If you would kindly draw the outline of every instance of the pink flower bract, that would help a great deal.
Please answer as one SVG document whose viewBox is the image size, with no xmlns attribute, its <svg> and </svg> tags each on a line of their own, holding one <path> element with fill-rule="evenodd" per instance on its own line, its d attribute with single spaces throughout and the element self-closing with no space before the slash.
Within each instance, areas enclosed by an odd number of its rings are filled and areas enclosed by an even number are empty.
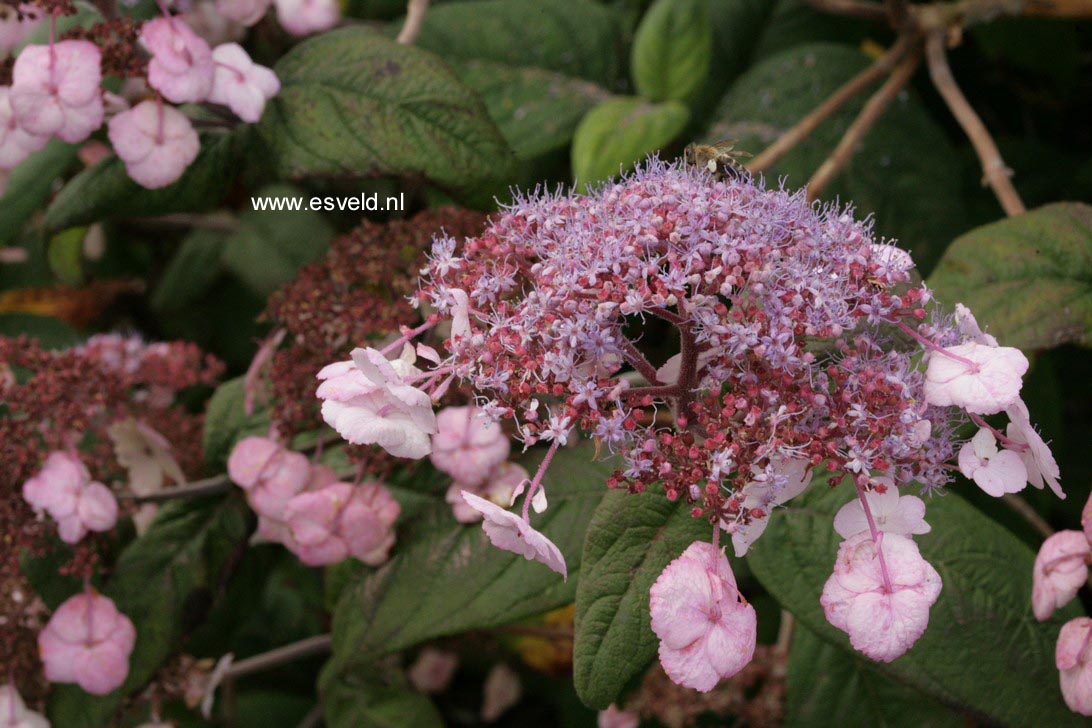
<svg viewBox="0 0 1092 728">
<path fill-rule="evenodd" d="M 1060 686 L 1063 697 L 1068 707 L 1073 711 L 1086 716 L 1092 716 L 1092 650 L 1089 645 L 1092 641 L 1092 618 L 1080 617 L 1067 622 L 1061 629 L 1056 646 L 1056 666 L 1059 671 Z"/>
<path fill-rule="evenodd" d="M 128 659 L 135 643 L 136 634 L 132 621 L 118 610 L 111 599 L 90 591 L 72 596 L 56 610 L 38 638 L 39 650 L 45 669 L 46 678 L 52 682 L 75 683 L 88 693 L 103 695 L 116 689 L 124 682 L 129 670 Z"/>
<path fill-rule="evenodd" d="M 986 429 L 980 429 L 971 441 L 964 444 L 959 453 L 958 460 L 960 471 L 967 477 L 972 479 L 983 491 L 992 496 L 999 497 L 1005 494 L 1018 492 L 1026 486 L 1028 475 L 1026 467 L 1020 455 L 1010 450 L 998 450 L 995 436 Z"/>
<path fill-rule="evenodd" d="M 881 546 L 891 585 L 890 592 L 886 588 L 877 553 L 877 545 L 872 541 L 870 533 L 864 532 L 844 541 L 839 550 L 832 575 L 825 584 L 820 601 L 829 623 L 848 634 L 853 647 L 873 660 L 889 662 L 904 654 L 921 636 L 927 627 L 930 609 L 941 591 L 942 581 L 935 569 L 922 558 L 916 544 L 910 538 L 890 533 L 882 535 Z"/>
<path fill-rule="evenodd" d="M 1055 610 L 1070 602 L 1087 580 L 1089 575 L 1088 562 L 1092 555 L 1092 548 L 1082 531 L 1058 531 L 1043 542 L 1037 555 L 1033 570 L 1032 606 L 1035 616 L 1040 621 L 1048 620 Z"/>
<path fill-rule="evenodd" d="M 510 451 L 510 443 L 499 423 L 493 422 L 477 407 L 448 407 L 436 414 L 437 433 L 432 437 L 432 451 L 430 458 L 434 466 L 468 489 L 485 483 L 495 468 L 505 461 Z"/>
<path fill-rule="evenodd" d="M 462 495 L 467 504 L 484 516 L 483 528 L 493 545 L 504 550 L 518 554 L 529 560 L 535 560 L 544 564 L 567 579 L 567 567 L 563 556 L 557 546 L 548 538 L 533 528 L 518 515 L 510 512 L 487 500 L 464 490 Z"/>
<path fill-rule="evenodd" d="M 998 413 L 1010 406 L 1016 401 L 1022 386 L 1022 378 L 1030 364 L 1022 352 L 1012 347 L 998 347 L 973 342 L 969 342 L 945 349 L 952 357 L 936 351 L 931 354 L 926 372 L 924 390 L 927 403 L 938 406 L 958 406 L 971 413 L 985 415 Z M 975 368 L 963 361 L 956 360 L 953 355 L 974 363 Z"/>
<path fill-rule="evenodd" d="M 149 189 L 157 189 L 177 181 L 197 156 L 200 148 L 199 138 L 188 118 L 176 109 L 156 101 L 146 100 L 132 108 L 113 117 L 108 124 L 108 136 L 118 156 L 125 164 L 127 172 L 134 181 Z"/>
<path fill-rule="evenodd" d="M 208 97 L 209 101 L 227 106 L 242 120 L 249 123 L 257 122 L 261 118 L 266 101 L 276 95 L 280 89 L 280 82 L 271 69 L 254 63 L 244 49 L 236 43 L 228 43 L 216 47 L 212 52 L 214 64 L 214 81 Z"/>
<path fill-rule="evenodd" d="M 27 46 L 16 58 L 10 95 L 10 101 L 20 127 L 28 133 L 43 136 L 53 135 L 67 142 L 74 143 L 82 141 L 102 125 L 104 113 L 101 88 L 101 54 L 97 46 L 86 40 L 63 40 L 50 46 L 36 45 Z"/>
<path fill-rule="evenodd" d="M 865 494 L 878 531 L 908 536 L 927 533 L 932 529 L 925 521 L 925 503 L 917 496 L 900 496 L 897 487 L 888 484 L 884 493 L 872 491 Z M 859 499 L 853 499 L 840 509 L 834 518 L 834 529 L 845 539 L 869 530 L 867 519 L 862 505 Z"/>
<path fill-rule="evenodd" d="M 50 138 L 46 136 L 33 134 L 20 127 L 16 118 L 15 113 L 10 101 L 10 89 L 6 87 L 0 87 L 0 170 L 12 169 L 23 161 L 31 154 L 43 148 Z"/>
<path fill-rule="evenodd" d="M 755 609 L 741 598 L 727 557 L 710 543 L 695 542 L 665 568 L 650 590 L 651 628 L 660 640 L 659 659 L 667 675 L 677 684 L 707 693 L 722 679 L 734 675 L 751 661 L 755 649 L 757 624 Z"/>
<path fill-rule="evenodd" d="M 177 103 L 196 103 L 206 99 L 213 85 L 213 64 L 212 53 L 207 42 L 201 38 L 181 19 L 170 17 L 161 17 L 146 22 L 142 28 L 140 38 L 142 43 L 153 56 L 148 65 L 148 83 L 168 100 Z"/>
</svg>

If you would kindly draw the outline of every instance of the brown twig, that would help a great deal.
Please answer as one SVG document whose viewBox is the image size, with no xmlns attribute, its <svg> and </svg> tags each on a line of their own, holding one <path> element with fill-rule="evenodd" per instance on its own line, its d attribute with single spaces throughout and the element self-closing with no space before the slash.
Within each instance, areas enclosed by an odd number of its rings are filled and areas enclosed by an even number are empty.
<svg viewBox="0 0 1092 728">
<path fill-rule="evenodd" d="M 429 0 L 409 0 L 407 6 L 407 14 L 404 22 L 396 41 L 401 44 L 410 45 L 414 43 L 422 28 L 425 14 L 429 4 Z"/>
<path fill-rule="evenodd" d="M 145 495 L 138 495 L 131 493 L 124 493 L 119 495 L 120 498 L 138 503 L 155 503 L 173 500 L 200 497 L 227 492 L 234 486 L 226 474 L 221 474 L 215 476 L 183 484 Z"/>
<path fill-rule="evenodd" d="M 1010 493 L 1003 496 L 1002 501 L 1042 535 L 1048 538 L 1055 533 L 1054 529 L 1050 526 L 1048 522 L 1039 515 L 1025 500 L 1018 496 Z"/>
<path fill-rule="evenodd" d="M 330 633 L 314 636 L 235 662 L 224 672 L 222 680 L 226 682 L 236 680 L 255 673 L 260 672 L 292 662 L 296 660 L 324 654 L 330 651 L 332 642 Z"/>
<path fill-rule="evenodd" d="M 901 60 L 889 78 L 869 99 L 859 114 L 850 125 L 836 147 L 807 183 L 807 200 L 814 200 L 837 175 L 851 158 L 860 142 L 910 79 L 920 63 L 920 49 L 914 48 L 909 55 Z"/>
<path fill-rule="evenodd" d="M 926 40 L 926 54 L 929 71 L 934 85 L 971 142 L 981 162 L 985 183 L 991 187 L 1006 214 L 1010 216 L 1023 213 L 1027 210 L 1011 181 L 1011 171 L 1005 164 L 991 135 L 958 86 L 948 63 L 945 45 L 946 34 L 944 30 L 937 30 L 930 33 Z"/>
<path fill-rule="evenodd" d="M 745 165 L 748 170 L 756 173 L 765 170 L 780 159 L 810 134 L 825 120 L 871 84 L 892 70 L 910 46 L 909 40 L 903 36 L 879 59 L 844 84 L 827 99 L 817 106 L 764 150 Z"/>
<path fill-rule="evenodd" d="M 808 0 L 809 5 L 819 10 L 829 13 L 878 21 L 884 21 L 887 17 L 886 9 L 881 4 L 864 0 Z"/>
</svg>

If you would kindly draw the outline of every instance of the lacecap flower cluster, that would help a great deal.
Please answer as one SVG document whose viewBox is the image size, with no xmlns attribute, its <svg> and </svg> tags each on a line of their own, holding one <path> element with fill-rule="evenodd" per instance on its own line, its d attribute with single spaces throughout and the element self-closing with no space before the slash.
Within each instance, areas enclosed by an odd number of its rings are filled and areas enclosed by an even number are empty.
<svg viewBox="0 0 1092 728">
<path fill-rule="evenodd" d="M 710 542 L 695 544 L 667 567 L 651 591 L 651 619 L 667 674 L 677 683 L 704 691 L 743 668 L 755 646 L 755 619 L 718 544 L 723 531 L 740 557 L 763 532 L 774 509 L 802 493 L 821 470 L 827 484 L 846 482 L 859 496 L 832 524 L 845 539 L 821 599 L 828 618 L 865 655 L 884 662 L 898 658 L 920 637 L 943 584 L 912 538 L 929 530 L 919 493 L 941 489 L 958 469 L 992 496 L 1048 485 L 1061 496 L 1057 467 L 1019 397 L 1028 359 L 982 331 L 964 306 L 946 316 L 925 286 L 912 283 L 910 254 L 873 236 L 870 222 L 855 220 L 850 209 L 809 204 L 802 193 L 768 188 L 745 176 L 718 180 L 702 170 L 652 160 L 628 176 L 586 194 L 540 192 L 515 198 L 477 238 L 436 237 L 415 299 L 425 318 L 382 349 L 362 348 L 321 372 L 325 420 L 351 443 L 380 445 L 394 455 L 418 459 L 438 450 L 449 472 L 460 472 L 449 435 L 441 435 L 431 405 L 455 385 L 472 390 L 476 416 L 509 428 L 526 448 L 541 442 L 547 449 L 537 472 L 521 485 L 522 513 L 508 512 L 504 499 L 466 489 L 465 505 L 481 514 L 491 542 L 566 574 L 564 554 L 531 524 L 531 507 L 545 509 L 543 477 L 558 449 L 586 437 L 620 464 L 605 485 L 637 492 L 655 489 L 710 524 Z M 440 352 L 420 341 L 441 322 L 451 325 Z M 673 355 L 652 361 L 646 335 L 672 342 Z M 465 455 L 468 467 L 497 459 L 471 448 Z M 1011 421 L 1004 433 L 983 419 L 1003 412 Z M 956 431 L 972 420 L 979 433 L 964 444 Z"/>
</svg>

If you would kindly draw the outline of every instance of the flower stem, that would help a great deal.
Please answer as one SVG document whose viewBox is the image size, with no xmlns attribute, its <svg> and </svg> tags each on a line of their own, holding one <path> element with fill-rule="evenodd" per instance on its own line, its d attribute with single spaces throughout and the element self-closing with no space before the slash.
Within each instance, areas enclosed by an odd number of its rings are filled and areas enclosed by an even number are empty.
<svg viewBox="0 0 1092 728">
<path fill-rule="evenodd" d="M 397 339 L 389 344 L 381 350 L 381 354 L 386 355 L 400 347 L 411 339 L 435 326 L 439 321 L 438 320 L 427 321 L 416 328 L 405 330 L 403 334 Z"/>
<path fill-rule="evenodd" d="M 971 360 L 952 353 L 900 321 L 894 321 L 895 325 L 901 330 L 909 335 L 928 349 L 971 367 L 971 373 L 978 373 L 980 370 L 978 364 Z"/>
<path fill-rule="evenodd" d="M 855 482 L 855 486 L 868 523 L 872 541 L 874 543 L 883 581 L 885 593 L 889 594 L 893 593 L 893 589 L 890 577 L 882 550 L 882 534 L 876 526 L 873 516 L 862 486 Z"/>
<path fill-rule="evenodd" d="M 551 444 L 526 492 L 522 510 L 522 516 L 524 521 L 529 523 L 529 511 L 532 499 L 534 495 L 540 486 L 544 475 L 560 444 L 556 438 Z"/>
</svg>

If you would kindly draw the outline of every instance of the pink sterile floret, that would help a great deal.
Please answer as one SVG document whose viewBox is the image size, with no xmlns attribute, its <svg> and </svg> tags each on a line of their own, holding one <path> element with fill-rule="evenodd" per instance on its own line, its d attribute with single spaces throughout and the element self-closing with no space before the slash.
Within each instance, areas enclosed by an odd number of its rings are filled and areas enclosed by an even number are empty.
<svg viewBox="0 0 1092 728">
<path fill-rule="evenodd" d="M 76 683 L 84 690 L 92 694 L 101 695 L 111 692 L 123 683 L 128 673 L 128 659 L 135 643 L 136 633 L 133 625 L 127 616 L 118 611 L 113 601 L 92 591 L 72 596 L 56 610 L 38 638 L 39 652 L 44 664 L 46 678 L 53 682 Z"/>
<path fill-rule="evenodd" d="M 756 614 L 754 608 L 741 598 L 727 557 L 710 543 L 695 542 L 665 568 L 650 590 L 651 628 L 660 639 L 659 659 L 667 675 L 677 684 L 704 692 L 711 690 L 721 679 L 734 675 L 751 661 L 756 643 Z"/>
<path fill-rule="evenodd" d="M 511 507 L 522 490 L 523 484 L 528 481 L 528 473 L 523 467 L 515 463 L 504 462 L 494 469 L 484 483 L 476 487 L 468 487 L 458 482 L 453 483 L 446 492 L 445 499 L 452 507 L 455 518 L 461 523 L 474 523 L 483 519 L 481 513 L 469 505 L 462 496 L 463 491 L 468 491 L 503 507 Z M 544 489 L 539 489 L 534 500 L 539 500 L 539 493 L 544 494 Z M 541 508 L 536 508 L 536 512 L 542 512 Z"/>
<path fill-rule="evenodd" d="M 998 450 L 995 436 L 987 429 L 980 429 L 976 435 L 960 449 L 958 459 L 959 469 L 965 476 L 972 479 L 983 491 L 992 496 L 997 497 L 1022 490 L 1027 485 L 1028 475 L 1026 467 L 1019 453 L 1009 450 Z"/>
<path fill-rule="evenodd" d="M 1017 445 L 1026 445 L 1026 450 L 1016 450 L 1026 467 L 1028 483 L 1041 490 L 1046 483 L 1058 497 L 1064 499 L 1065 495 L 1059 482 L 1060 472 L 1059 467 L 1046 443 L 1030 422 L 1030 415 L 1026 404 L 1018 398 L 1015 403 L 1006 410 L 1010 420 L 1006 433 L 1008 439 Z"/>
<path fill-rule="evenodd" d="M 209 101 L 227 106 L 241 119 L 249 123 L 257 122 L 261 118 L 266 101 L 276 95 L 280 89 L 280 82 L 272 70 L 254 63 L 244 49 L 236 43 L 228 43 L 216 47 L 212 53 L 215 68 L 213 85 L 208 97 Z"/>
<path fill-rule="evenodd" d="M 872 491 L 865 494 L 876 526 L 879 531 L 907 536 L 927 533 L 932 529 L 925 521 L 925 504 L 920 498 L 911 495 L 900 496 L 897 487 L 889 483 L 883 493 Z M 836 515 L 834 521 L 834 529 L 844 538 L 849 538 L 870 529 L 867 518 L 859 498 L 855 498 L 842 507 Z"/>
<path fill-rule="evenodd" d="M 638 728 L 640 721 L 640 717 L 636 712 L 621 710 L 615 704 L 611 704 L 606 710 L 600 711 L 597 717 L 597 728 Z"/>
<path fill-rule="evenodd" d="M 277 18 L 282 27 L 291 34 L 301 36 L 323 31 L 333 28 L 340 21 L 341 13 L 337 0 L 273 0 L 276 8 Z"/>
<path fill-rule="evenodd" d="M 1054 611 L 1071 601 L 1086 582 L 1089 574 L 1088 563 L 1092 556 L 1092 548 L 1082 531 L 1065 530 L 1052 534 L 1041 546 L 1034 563 L 1032 601 L 1034 614 L 1040 622 L 1050 618 Z"/>
<path fill-rule="evenodd" d="M 510 444 L 500 425 L 489 418 L 478 407 L 447 407 L 436 414 L 437 433 L 432 437 L 432 451 L 430 458 L 434 466 L 451 477 L 466 488 L 472 488 L 482 484 L 489 478 L 495 468 L 505 461 L 510 451 Z"/>
<path fill-rule="evenodd" d="M 1022 378 L 1029 366 L 1028 360 L 1020 350 L 1010 347 L 996 347 L 972 341 L 945 349 L 948 354 L 933 352 L 930 357 L 924 387 L 927 403 L 938 406 L 958 406 L 973 414 L 987 415 L 1000 412 L 1013 404 L 1018 397 L 1022 386 Z"/>
<path fill-rule="evenodd" d="M 30 154 L 43 148 L 48 141 L 49 137 L 33 134 L 20 127 L 10 102 L 10 87 L 0 87 L 0 170 L 7 170 L 12 169 L 26 159 Z"/>
<path fill-rule="evenodd" d="M 157 189 L 177 181 L 197 156 L 200 148 L 200 141 L 188 118 L 176 109 L 158 101 L 146 100 L 132 108 L 113 117 L 108 124 L 108 136 L 119 158 L 124 162 L 129 176 L 139 184 L 149 189 Z"/>
<path fill-rule="evenodd" d="M 483 529 L 494 546 L 523 556 L 528 560 L 535 560 L 544 564 L 567 579 L 567 567 L 563 556 L 556 545 L 517 514 L 512 513 L 493 503 L 467 491 L 463 491 L 462 495 L 467 504 L 484 516 Z"/>
<path fill-rule="evenodd" d="M 1060 673 L 1060 687 L 1067 706 L 1073 711 L 1086 716 L 1092 716 L 1092 650 L 1089 645 L 1092 641 L 1092 618 L 1080 617 L 1067 622 L 1061 629 L 1056 646 L 1056 666 Z"/>
<path fill-rule="evenodd" d="M 747 483 L 741 491 L 742 497 L 741 512 L 751 514 L 751 520 L 744 522 L 720 523 L 731 534 L 735 555 L 740 558 L 745 555 L 753 542 L 763 534 L 768 524 L 771 509 L 784 503 L 802 493 L 810 483 L 812 476 L 809 461 L 799 458 L 777 458 L 772 459 L 767 467 L 752 466 L 753 480 Z"/>
<path fill-rule="evenodd" d="M 148 83 L 170 101 L 177 103 L 196 103 L 206 99 L 213 85 L 213 60 L 210 46 L 181 20 L 177 18 L 162 17 L 146 22 L 142 28 L 140 38 L 141 42 L 152 55 L 148 65 Z"/>
<path fill-rule="evenodd" d="M 367 483 L 355 486 L 347 483 L 337 482 L 313 491 L 304 492 L 290 500 L 284 510 L 284 517 L 291 534 L 291 539 L 286 545 L 307 565 L 323 565 L 339 562 L 351 556 L 369 565 L 378 565 L 385 561 L 395 540 L 393 526 L 400 513 L 400 507 L 385 487 L 377 483 Z"/>
<path fill-rule="evenodd" d="M 936 570 L 922 558 L 915 543 L 908 537 L 890 533 L 881 535 L 882 554 L 887 573 L 886 581 L 871 534 L 865 531 L 841 543 L 832 575 L 825 584 L 820 601 L 830 623 L 848 634 L 853 647 L 872 659 L 883 662 L 890 662 L 905 653 L 923 634 L 928 624 L 929 610 L 941 591 L 942 581 Z"/>
<path fill-rule="evenodd" d="M 352 352 L 353 360 L 338 362 L 324 367 L 317 376 L 322 382 L 315 393 L 323 402 L 321 412 L 326 422 L 348 441 L 355 444 L 377 444 L 394 456 L 419 459 L 431 452 L 430 436 L 437 431 L 435 415 L 429 395 L 405 383 L 404 379 L 421 373 L 405 358 L 388 361 L 378 350 L 357 348 Z"/>
<path fill-rule="evenodd" d="M 245 26 L 251 26 L 255 24 L 265 15 L 272 3 L 272 0 L 216 0 L 215 7 L 220 14 L 229 19 Z"/>
<path fill-rule="evenodd" d="M 67 142 L 74 143 L 82 141 L 102 125 L 104 112 L 101 89 L 101 54 L 97 46 L 86 40 L 64 40 L 50 46 L 36 45 L 27 46 L 18 56 L 14 64 L 10 100 L 20 127 L 28 133 L 43 136 L 55 136 Z"/>
<path fill-rule="evenodd" d="M 27 708 L 22 698 L 16 689 L 14 684 L 10 682 L 0 688 L 0 728 L 50 728 L 50 722 L 41 714 Z"/>
<path fill-rule="evenodd" d="M 75 454 L 63 451 L 56 451 L 51 453 L 40 471 L 23 485 L 23 497 L 35 510 L 47 512 L 57 523 L 60 538 L 67 543 L 73 544 L 81 540 L 89 530 L 98 532 L 107 531 L 115 525 L 118 511 L 117 502 L 112 492 L 103 484 L 91 481 L 89 472 Z"/>
<path fill-rule="evenodd" d="M 454 653 L 430 647 L 422 649 L 414 663 L 407 671 L 407 677 L 417 691 L 427 694 L 443 692 L 450 683 L 458 664 L 458 656 Z"/>
</svg>

